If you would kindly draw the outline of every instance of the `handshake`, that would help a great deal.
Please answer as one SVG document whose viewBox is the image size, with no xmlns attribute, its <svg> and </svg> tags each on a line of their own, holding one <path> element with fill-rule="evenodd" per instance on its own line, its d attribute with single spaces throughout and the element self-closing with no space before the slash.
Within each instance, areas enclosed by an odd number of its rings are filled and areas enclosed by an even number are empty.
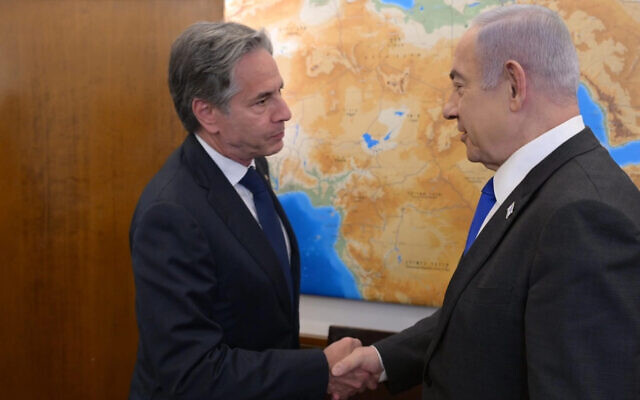
<svg viewBox="0 0 640 400">
<path fill-rule="evenodd" d="M 377 351 L 371 346 L 363 347 L 360 340 L 348 337 L 346 337 L 333 343 L 324 349 L 324 353 L 328 360 L 330 371 L 327 392 L 331 397 L 332 400 L 343 400 L 348 398 L 367 389 L 375 390 L 381 374 L 383 370 Z"/>
</svg>

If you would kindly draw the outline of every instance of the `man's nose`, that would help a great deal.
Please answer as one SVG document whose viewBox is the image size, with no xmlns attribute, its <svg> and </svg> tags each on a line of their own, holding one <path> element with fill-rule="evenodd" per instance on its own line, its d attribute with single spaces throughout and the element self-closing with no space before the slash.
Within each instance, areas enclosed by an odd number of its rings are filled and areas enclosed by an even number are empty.
<svg viewBox="0 0 640 400">
<path fill-rule="evenodd" d="M 280 96 L 276 99 L 278 103 L 276 111 L 274 114 L 274 118 L 277 122 L 282 121 L 288 121 L 291 117 L 292 116 L 289 108 L 286 102 L 283 97 Z"/>
<path fill-rule="evenodd" d="M 454 101 L 453 98 L 454 95 L 452 94 L 444 105 L 443 110 L 443 116 L 444 118 L 449 120 L 458 118 L 457 117 L 457 106 Z"/>
</svg>

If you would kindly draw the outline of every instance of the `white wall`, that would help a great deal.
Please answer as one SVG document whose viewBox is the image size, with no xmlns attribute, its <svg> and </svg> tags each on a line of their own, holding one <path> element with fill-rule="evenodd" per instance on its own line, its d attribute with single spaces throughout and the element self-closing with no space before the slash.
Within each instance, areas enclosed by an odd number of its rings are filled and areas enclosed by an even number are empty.
<svg viewBox="0 0 640 400">
<path fill-rule="evenodd" d="M 419 320 L 433 313 L 437 309 L 429 307 L 415 306 L 387 303 L 379 303 L 318 296 L 302 295 L 300 299 L 300 334 L 313 335 L 327 337 L 329 325 L 336 325 L 397 332 L 411 326 Z"/>
</svg>

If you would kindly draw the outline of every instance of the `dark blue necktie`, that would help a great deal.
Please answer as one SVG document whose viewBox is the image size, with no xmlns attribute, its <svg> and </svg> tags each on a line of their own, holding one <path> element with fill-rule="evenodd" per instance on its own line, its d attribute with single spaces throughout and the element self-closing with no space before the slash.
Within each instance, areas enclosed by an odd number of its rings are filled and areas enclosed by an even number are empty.
<svg viewBox="0 0 640 400">
<path fill-rule="evenodd" d="M 493 177 L 484 186 L 470 227 L 464 251 L 466 253 L 474 241 L 487 215 L 494 205 L 496 201 L 493 184 Z"/>
<path fill-rule="evenodd" d="M 266 183 L 259 175 L 255 168 L 250 167 L 245 175 L 239 182 L 252 192 L 254 201 L 260 224 L 277 257 L 284 274 L 291 296 L 293 295 L 291 270 L 285 241 L 282 228 L 270 194 L 267 188 Z"/>
</svg>

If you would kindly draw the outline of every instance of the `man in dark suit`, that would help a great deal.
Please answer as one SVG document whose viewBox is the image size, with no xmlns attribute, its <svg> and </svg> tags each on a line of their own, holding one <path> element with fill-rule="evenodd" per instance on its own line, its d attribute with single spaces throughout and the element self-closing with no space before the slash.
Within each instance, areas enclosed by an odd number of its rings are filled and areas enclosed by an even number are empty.
<svg viewBox="0 0 640 400">
<path fill-rule="evenodd" d="M 360 344 L 357 340 L 347 339 L 322 350 L 300 350 L 298 312 L 300 261 L 296 239 L 282 207 L 270 187 L 265 156 L 276 153 L 283 147 L 284 123 L 292 116 L 281 94 L 283 82 L 271 53 L 271 43 L 264 33 L 236 23 L 197 23 L 183 32 L 172 47 L 169 70 L 169 86 L 176 109 L 189 134 L 182 145 L 174 152 L 144 190 L 135 211 L 130 231 L 130 243 L 136 290 L 136 310 L 139 332 L 139 349 L 129 394 L 132 399 L 322 399 L 328 391 L 352 390 L 329 376 L 329 367 Z"/>
<path fill-rule="evenodd" d="M 422 383 L 424 399 L 640 399 L 640 192 L 581 121 L 576 96 L 580 76 L 576 52 L 564 23 L 553 11 L 537 6 L 513 5 L 494 9 L 479 15 L 457 45 L 450 75 L 454 90 L 444 108 L 444 118 L 456 120 L 470 161 L 482 163 L 496 173 L 480 200 L 469 241 L 446 291 L 442 308 L 408 329 L 368 347 L 357 350 L 331 370 L 336 376 L 359 367 L 382 376 L 395 392 Z"/>
</svg>

